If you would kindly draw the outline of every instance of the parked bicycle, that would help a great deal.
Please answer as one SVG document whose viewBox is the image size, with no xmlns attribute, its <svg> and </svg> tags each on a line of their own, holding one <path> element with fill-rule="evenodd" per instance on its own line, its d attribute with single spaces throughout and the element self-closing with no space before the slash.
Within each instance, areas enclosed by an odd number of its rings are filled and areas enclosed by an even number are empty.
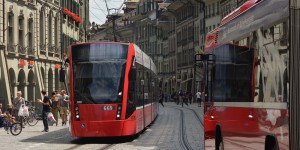
<svg viewBox="0 0 300 150">
<path fill-rule="evenodd" d="M 7 130 L 7 134 L 9 134 L 9 130 L 10 131 L 12 135 L 16 136 L 20 134 L 22 131 L 22 124 L 20 122 L 16 122 L 12 123 L 8 121 L 6 120 L 8 120 L 6 116 L 3 117 L 3 122 L 2 127 L 3 127 L 6 132 Z M 14 118 L 15 117 L 11 118 L 14 119 Z M 1 129 L 1 125 L 0 127 Z"/>
</svg>

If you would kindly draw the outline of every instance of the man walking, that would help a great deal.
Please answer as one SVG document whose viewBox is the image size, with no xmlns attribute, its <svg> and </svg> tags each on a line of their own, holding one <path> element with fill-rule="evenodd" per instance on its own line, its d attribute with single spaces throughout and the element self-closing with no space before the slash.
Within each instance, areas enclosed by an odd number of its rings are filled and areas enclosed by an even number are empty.
<svg viewBox="0 0 300 150">
<path fill-rule="evenodd" d="M 43 96 L 43 100 L 39 100 L 39 102 L 43 105 L 42 112 L 42 116 L 44 128 L 45 129 L 41 132 L 47 132 L 49 131 L 48 120 L 48 114 L 50 111 L 50 102 L 49 98 L 46 94 L 46 92 L 47 91 L 43 90 L 41 92 Z"/>
</svg>

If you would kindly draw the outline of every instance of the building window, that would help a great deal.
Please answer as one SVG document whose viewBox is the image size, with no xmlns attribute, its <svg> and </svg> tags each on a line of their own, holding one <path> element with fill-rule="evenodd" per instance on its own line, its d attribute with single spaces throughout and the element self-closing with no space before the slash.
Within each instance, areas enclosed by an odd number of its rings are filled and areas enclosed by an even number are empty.
<svg viewBox="0 0 300 150">
<path fill-rule="evenodd" d="M 212 6 L 212 16 L 216 15 L 215 14 L 215 3 L 213 3 Z"/>
<path fill-rule="evenodd" d="M 52 43 L 52 13 L 50 10 L 48 17 L 48 39 L 49 51 L 51 49 Z"/>
<path fill-rule="evenodd" d="M 57 47 L 59 43 L 58 42 L 58 29 L 59 31 L 58 26 L 59 20 L 58 22 L 58 17 L 55 17 L 55 22 L 54 27 L 55 25 L 54 30 L 54 43 Z"/>
<path fill-rule="evenodd" d="M 24 47 L 24 17 L 23 16 L 19 16 L 19 27 L 18 42 L 19 42 L 18 45 L 20 51 L 22 51 Z"/>
<path fill-rule="evenodd" d="M 208 17 L 211 17 L 211 5 L 208 6 L 209 11 L 208 9 L 209 13 L 208 11 Z"/>
<path fill-rule="evenodd" d="M 7 34 L 8 38 L 7 36 L 8 41 L 8 45 L 11 46 L 15 45 L 14 44 L 14 34 L 13 30 L 14 26 L 14 15 L 11 13 L 9 13 L 8 18 L 8 36 Z"/>
<path fill-rule="evenodd" d="M 28 47 L 29 51 L 32 50 L 33 46 L 33 40 L 34 42 L 33 37 L 33 19 L 31 19 L 33 18 L 29 19 L 28 24 Z"/>
<path fill-rule="evenodd" d="M 219 3 L 221 2 L 217 2 L 217 6 L 216 15 L 219 15 L 220 5 Z"/>
<path fill-rule="evenodd" d="M 39 29 L 40 35 L 39 33 L 40 37 L 39 36 L 40 44 L 40 49 L 44 51 L 45 51 L 45 47 L 43 46 L 45 46 L 44 33 L 44 23 L 45 25 L 44 20 L 44 11 L 42 11 L 40 12 L 39 25 Z"/>
</svg>

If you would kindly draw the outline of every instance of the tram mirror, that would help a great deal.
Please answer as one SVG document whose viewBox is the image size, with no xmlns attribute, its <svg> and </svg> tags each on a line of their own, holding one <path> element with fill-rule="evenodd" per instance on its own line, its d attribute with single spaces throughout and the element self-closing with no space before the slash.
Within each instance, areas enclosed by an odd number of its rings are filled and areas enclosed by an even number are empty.
<svg viewBox="0 0 300 150">
<path fill-rule="evenodd" d="M 65 82 L 65 70 L 62 68 L 61 67 L 60 74 L 60 82 Z"/>
<path fill-rule="evenodd" d="M 130 72 L 130 81 L 132 81 L 136 80 L 136 68 L 134 67 L 133 66 Z"/>
</svg>

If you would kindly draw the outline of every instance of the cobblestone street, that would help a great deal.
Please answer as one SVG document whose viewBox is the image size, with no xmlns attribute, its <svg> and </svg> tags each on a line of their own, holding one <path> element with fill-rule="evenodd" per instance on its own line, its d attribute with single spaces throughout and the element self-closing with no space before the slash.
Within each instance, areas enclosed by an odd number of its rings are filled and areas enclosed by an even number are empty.
<svg viewBox="0 0 300 150">
<path fill-rule="evenodd" d="M 39 121 L 36 126 L 26 126 L 20 135 L 16 136 L 9 134 L 7 134 L 2 128 L 0 133 L 1 143 L 0 141 L 1 149 L 21 150 L 38 149 L 48 150 L 59 149 L 102 149 L 121 150 L 119 149 L 128 150 L 159 149 L 180 150 L 186 147 L 190 149 L 199 150 L 203 150 L 203 128 L 202 117 L 203 119 L 202 107 L 198 107 L 197 104 L 194 104 L 182 107 L 171 102 L 165 103 L 165 107 L 160 107 L 159 114 L 155 122 L 137 137 L 129 139 L 85 138 L 78 138 L 70 137 L 68 129 L 68 126 L 61 126 L 61 123 L 57 126 L 50 126 L 50 130 L 48 133 L 42 132 L 43 128 L 42 121 Z"/>
</svg>

